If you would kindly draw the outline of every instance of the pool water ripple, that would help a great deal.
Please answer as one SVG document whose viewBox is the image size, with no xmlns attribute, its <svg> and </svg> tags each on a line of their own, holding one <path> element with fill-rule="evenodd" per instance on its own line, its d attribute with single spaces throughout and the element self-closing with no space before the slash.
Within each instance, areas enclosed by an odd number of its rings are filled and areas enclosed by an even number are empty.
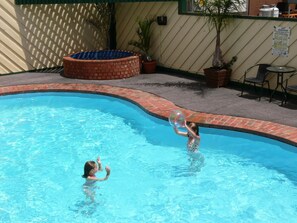
<svg viewBox="0 0 297 223">
<path fill-rule="evenodd" d="M 296 167 L 297 155 L 295 147 L 277 141 L 253 135 L 231 131 L 206 128 L 201 128 L 201 140 L 200 153 L 192 154 L 186 151 L 186 138 L 175 135 L 169 123 L 150 116 L 129 102 L 105 96 L 71 93 L 35 93 L 31 94 L 4 96 L 0 98 L 0 146 L 1 150 L 0 163 L 0 222 L 97 222 L 99 218 L 101 222 L 271 222 L 297 222 L 297 203 L 295 198 L 297 194 L 297 172 Z M 90 188 L 94 201 L 90 200 L 86 195 L 83 186 L 84 180 L 81 176 L 83 172 L 83 165 L 86 160 L 95 159 L 99 154 L 104 165 L 110 165 L 112 172 L 109 180 L 98 183 L 94 188 Z"/>
</svg>

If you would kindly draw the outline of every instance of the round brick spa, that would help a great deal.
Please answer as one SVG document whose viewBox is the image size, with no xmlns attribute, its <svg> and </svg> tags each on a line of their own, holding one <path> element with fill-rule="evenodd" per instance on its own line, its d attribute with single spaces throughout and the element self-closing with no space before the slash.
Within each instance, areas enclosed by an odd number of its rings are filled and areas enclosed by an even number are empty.
<svg viewBox="0 0 297 223">
<path fill-rule="evenodd" d="M 102 80 L 119 79 L 128 78 L 140 74 L 140 59 L 139 55 L 133 52 L 128 51 L 112 50 L 102 50 L 100 51 L 95 51 L 81 52 L 70 55 L 63 58 L 64 69 L 63 76 L 65 77 L 77 79 Z"/>
</svg>

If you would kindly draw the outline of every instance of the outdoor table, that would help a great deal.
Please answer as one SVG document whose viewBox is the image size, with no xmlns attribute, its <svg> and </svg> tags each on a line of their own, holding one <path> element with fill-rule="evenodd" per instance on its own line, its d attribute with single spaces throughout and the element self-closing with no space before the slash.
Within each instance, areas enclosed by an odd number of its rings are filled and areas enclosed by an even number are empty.
<svg viewBox="0 0 297 223">
<path fill-rule="evenodd" d="M 284 74 L 292 73 L 296 71 L 296 68 L 292 67 L 284 66 L 271 66 L 266 68 L 269 72 L 277 74 L 277 81 L 275 89 L 273 91 L 270 96 L 270 101 L 271 103 L 274 94 L 279 87 L 281 88 L 281 91 L 283 95 L 283 97 L 286 97 L 287 92 L 286 91 L 286 87 L 285 89 L 283 78 L 284 78 Z M 282 103 L 283 105 L 283 101 L 282 99 Z"/>
</svg>

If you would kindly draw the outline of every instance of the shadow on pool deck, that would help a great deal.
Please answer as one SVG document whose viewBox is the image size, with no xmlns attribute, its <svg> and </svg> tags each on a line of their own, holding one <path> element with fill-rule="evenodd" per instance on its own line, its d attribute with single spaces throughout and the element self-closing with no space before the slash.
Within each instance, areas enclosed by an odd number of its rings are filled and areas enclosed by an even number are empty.
<svg viewBox="0 0 297 223">
<path fill-rule="evenodd" d="M 175 103 L 177 106 L 196 111 L 214 114 L 219 114 L 250 118 L 261 120 L 269 121 L 290 126 L 297 127 L 297 103 L 292 101 L 284 106 L 280 106 L 281 101 L 276 99 L 269 103 L 269 97 L 263 97 L 259 102 L 257 97 L 246 93 L 243 97 L 240 97 L 240 90 L 229 88 L 207 88 L 204 82 L 198 79 L 183 77 L 179 75 L 159 73 L 153 74 L 143 74 L 126 79 L 114 80 L 86 80 L 70 79 L 62 77 L 59 73 L 48 73 L 28 72 L 17 74 L 0 76 L 0 86 L 7 86 L 29 84 L 58 83 L 82 83 L 101 84 L 136 89 L 152 93 L 160 96 Z"/>
</svg>

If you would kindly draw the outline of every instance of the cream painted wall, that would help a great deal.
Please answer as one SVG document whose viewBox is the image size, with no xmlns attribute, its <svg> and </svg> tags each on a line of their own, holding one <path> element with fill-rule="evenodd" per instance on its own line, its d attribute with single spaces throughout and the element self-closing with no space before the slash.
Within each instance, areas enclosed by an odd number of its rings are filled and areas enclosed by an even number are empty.
<svg viewBox="0 0 297 223">
<path fill-rule="evenodd" d="M 97 29 L 85 21 L 90 17 L 95 15 L 93 4 L 72 4 L 66 5 L 62 4 L 44 5 L 15 5 L 13 0 L 0 0 L 0 74 L 52 67 L 62 66 L 62 58 L 66 55 L 83 50 L 89 50 L 100 49 L 103 47 L 100 38 L 101 37 Z"/>
<path fill-rule="evenodd" d="M 154 16 L 166 15 L 169 23 L 165 26 L 158 26 L 156 23 L 153 27 L 152 50 L 153 55 L 157 60 L 159 65 L 166 67 L 198 74 L 203 74 L 203 68 L 211 66 L 212 55 L 214 50 L 215 40 L 215 33 L 210 30 L 203 17 L 178 14 L 178 2 L 150 2 L 146 3 L 123 3 L 117 5 L 117 46 L 121 49 L 138 50 L 128 45 L 128 41 L 137 38 L 135 33 L 137 25 L 137 18 L 142 18 L 146 16 Z M 247 19 L 238 19 L 222 33 L 222 49 L 225 60 L 229 60 L 236 54 L 239 58 L 233 67 L 232 81 L 239 81 L 247 68 L 257 63 L 269 63 L 277 65 L 285 65 L 292 66 L 297 68 L 297 22 Z M 287 26 L 291 27 L 291 37 L 288 57 L 279 57 L 272 55 L 271 49 L 272 45 L 272 35 L 274 26 Z M 271 83 L 276 83 L 272 79 Z M 297 84 L 297 76 L 295 81 Z"/>
<path fill-rule="evenodd" d="M 0 0 L 0 74 L 24 71 L 51 67 L 62 66 L 62 59 L 64 55 L 83 50 L 103 49 L 104 45 L 99 31 L 85 20 L 95 15 L 93 4 L 45 5 L 25 5 L 19 6 L 14 4 L 14 0 Z M 153 25 L 152 53 L 160 65 L 166 67 L 189 72 L 203 74 L 203 68 L 210 66 L 214 45 L 215 36 L 205 23 L 204 18 L 199 16 L 179 15 L 177 2 L 149 2 L 145 3 L 127 3 L 117 4 L 116 10 L 117 30 L 117 45 L 119 49 L 135 50 L 127 44 L 129 40 L 136 38 L 135 32 L 137 24 L 136 19 L 149 15 L 166 15 L 168 19 L 168 25 L 164 26 Z M 252 65 L 258 63 L 270 63 L 278 65 L 285 65 L 297 67 L 297 22 L 276 21 L 270 20 L 237 19 L 222 35 L 222 46 L 224 57 L 229 60 L 233 55 L 238 55 L 238 60 L 233 67 L 232 81 L 239 81 L 245 70 Z M 289 57 L 275 57 L 271 53 L 273 26 L 291 26 L 291 35 L 289 53 Z M 297 83 L 297 75 L 294 81 Z"/>
</svg>

